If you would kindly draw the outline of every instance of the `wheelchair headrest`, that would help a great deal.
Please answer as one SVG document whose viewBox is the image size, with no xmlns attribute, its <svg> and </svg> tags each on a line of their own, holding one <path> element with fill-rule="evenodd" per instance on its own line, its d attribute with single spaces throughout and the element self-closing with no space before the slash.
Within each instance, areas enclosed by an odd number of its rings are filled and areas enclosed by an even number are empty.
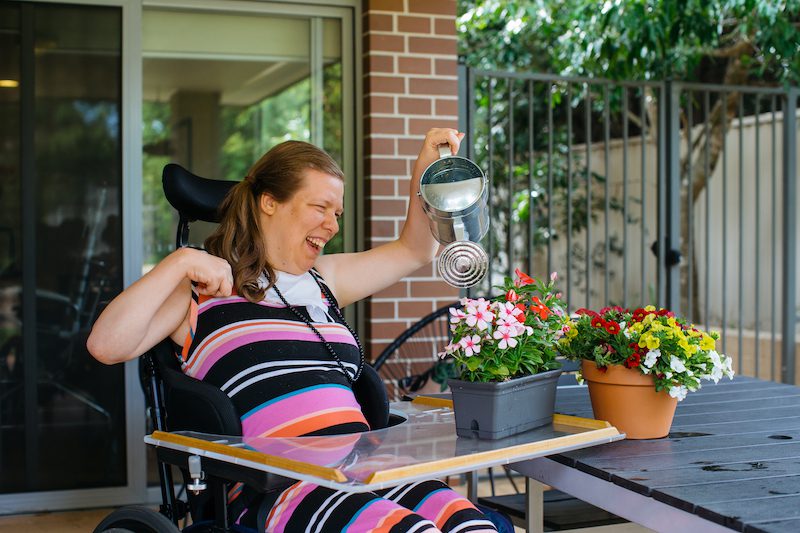
<svg viewBox="0 0 800 533">
<path fill-rule="evenodd" d="M 225 180 L 219 180 L 203 178 L 194 174 L 177 164 L 171 163 L 165 166 L 162 173 L 162 182 L 165 195 L 170 204 L 185 218 L 191 221 L 200 220 L 208 222 L 219 222 L 218 208 L 227 193 L 238 182 Z"/>
</svg>

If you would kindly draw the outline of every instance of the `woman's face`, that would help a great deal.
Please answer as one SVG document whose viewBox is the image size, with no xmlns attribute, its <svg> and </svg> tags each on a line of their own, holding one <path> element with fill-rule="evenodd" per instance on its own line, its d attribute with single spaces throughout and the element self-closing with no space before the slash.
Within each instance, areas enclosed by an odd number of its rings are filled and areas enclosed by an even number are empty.
<svg viewBox="0 0 800 533">
<path fill-rule="evenodd" d="M 290 199 L 284 202 L 278 202 L 266 194 L 261 197 L 262 226 L 269 260 L 275 269 L 293 274 L 302 274 L 311 268 L 327 243 L 339 230 L 338 218 L 342 215 L 344 184 L 340 178 L 312 169 L 306 169 L 300 187 Z"/>
</svg>

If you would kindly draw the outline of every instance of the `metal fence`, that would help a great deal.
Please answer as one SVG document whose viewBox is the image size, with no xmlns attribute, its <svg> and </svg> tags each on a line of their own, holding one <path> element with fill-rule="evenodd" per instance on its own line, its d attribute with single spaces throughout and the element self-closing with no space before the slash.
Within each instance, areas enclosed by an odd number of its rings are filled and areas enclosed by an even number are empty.
<svg viewBox="0 0 800 533">
<path fill-rule="evenodd" d="M 626 82 L 539 74 L 475 70 L 462 66 L 459 74 L 462 130 L 467 132 L 467 156 L 477 162 L 489 175 L 492 228 L 483 243 L 491 257 L 490 275 L 472 294 L 487 294 L 517 267 L 543 277 L 555 271 L 570 309 L 654 304 L 675 310 L 695 323 L 721 332 L 721 349 L 733 357 L 739 373 L 792 383 L 797 382 L 795 354 L 797 312 L 796 303 L 797 107 L 798 89 L 715 85 L 664 81 Z"/>
</svg>

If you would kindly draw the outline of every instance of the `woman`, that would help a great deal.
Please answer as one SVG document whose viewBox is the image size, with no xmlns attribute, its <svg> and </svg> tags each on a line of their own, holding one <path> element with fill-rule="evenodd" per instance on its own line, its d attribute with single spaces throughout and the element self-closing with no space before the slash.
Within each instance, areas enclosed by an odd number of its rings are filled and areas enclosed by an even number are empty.
<svg viewBox="0 0 800 533">
<path fill-rule="evenodd" d="M 320 435 L 358 432 L 370 429 L 351 390 L 365 363 L 360 344 L 338 309 L 377 292 L 433 260 L 437 247 L 416 193 L 423 170 L 439 157 L 438 146 L 447 143 L 455 155 L 463 135 L 452 129 L 433 129 L 427 134 L 413 170 L 407 219 L 398 239 L 365 252 L 321 255 L 325 245 L 337 234 L 343 207 L 343 173 L 328 155 L 310 144 L 290 141 L 274 147 L 251 168 L 247 177 L 233 188 L 221 206 L 222 222 L 205 243 L 207 252 L 187 248 L 176 251 L 112 301 L 95 323 L 87 344 L 90 352 L 99 360 L 109 364 L 136 358 L 168 335 L 174 342 L 185 373 L 218 386 L 231 398 L 241 418 L 245 437 Z M 346 494 L 303 482 L 257 498 L 247 491 L 237 499 L 240 523 L 273 531 L 370 531 L 378 528 L 389 532 L 496 531 L 493 525 L 467 501 L 438 481 L 427 481 L 375 493 Z"/>
</svg>

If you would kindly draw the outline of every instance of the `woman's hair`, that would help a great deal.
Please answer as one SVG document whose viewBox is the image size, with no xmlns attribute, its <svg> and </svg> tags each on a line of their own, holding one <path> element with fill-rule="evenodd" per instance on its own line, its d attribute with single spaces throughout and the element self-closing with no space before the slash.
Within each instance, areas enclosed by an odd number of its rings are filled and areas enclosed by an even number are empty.
<svg viewBox="0 0 800 533">
<path fill-rule="evenodd" d="M 259 201 L 262 194 L 269 194 L 278 202 L 288 201 L 301 186 L 305 171 L 311 169 L 344 179 L 344 174 L 337 164 L 326 152 L 311 144 L 300 141 L 286 141 L 272 148 L 253 165 L 244 180 L 232 187 L 219 207 L 221 222 L 214 232 L 204 241 L 205 249 L 210 253 L 226 260 L 231 264 L 236 292 L 252 302 L 261 301 L 268 287 L 259 284 L 258 278 L 266 271 L 270 286 L 274 283 L 275 275 L 273 265 L 269 264 L 259 222 Z"/>
</svg>

